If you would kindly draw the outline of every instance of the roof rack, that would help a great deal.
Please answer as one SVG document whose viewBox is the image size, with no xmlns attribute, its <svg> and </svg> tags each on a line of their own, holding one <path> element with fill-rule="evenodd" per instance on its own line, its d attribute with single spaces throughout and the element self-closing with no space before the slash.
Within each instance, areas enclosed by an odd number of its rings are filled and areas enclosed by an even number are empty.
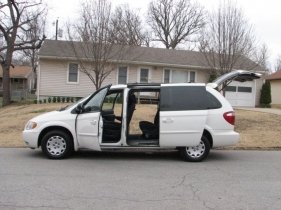
<svg viewBox="0 0 281 210">
<path fill-rule="evenodd" d="M 150 86 L 151 87 L 155 86 L 159 86 L 162 84 L 160 83 L 129 83 L 128 82 L 127 87 L 131 87 L 129 88 L 134 87 L 138 87 L 139 86 L 146 87 Z"/>
</svg>

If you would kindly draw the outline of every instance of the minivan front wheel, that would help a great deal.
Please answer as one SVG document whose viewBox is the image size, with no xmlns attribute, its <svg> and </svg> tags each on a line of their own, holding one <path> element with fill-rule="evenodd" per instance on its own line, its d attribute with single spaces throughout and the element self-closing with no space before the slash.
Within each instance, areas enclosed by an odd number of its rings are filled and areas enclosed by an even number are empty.
<svg viewBox="0 0 281 210">
<path fill-rule="evenodd" d="M 181 155 L 186 161 L 191 162 L 199 162 L 203 160 L 208 156 L 210 149 L 210 144 L 208 140 L 205 136 L 202 136 L 202 137 L 199 144 L 197 146 L 191 147 L 180 147 L 180 149 L 179 150 Z"/>
<path fill-rule="evenodd" d="M 61 159 L 65 158 L 69 156 L 73 149 L 73 145 L 72 140 L 69 135 L 66 132 L 58 130 L 54 130 L 49 132 L 43 137 L 41 144 L 41 148 L 43 152 L 48 158 L 53 159 Z"/>
</svg>

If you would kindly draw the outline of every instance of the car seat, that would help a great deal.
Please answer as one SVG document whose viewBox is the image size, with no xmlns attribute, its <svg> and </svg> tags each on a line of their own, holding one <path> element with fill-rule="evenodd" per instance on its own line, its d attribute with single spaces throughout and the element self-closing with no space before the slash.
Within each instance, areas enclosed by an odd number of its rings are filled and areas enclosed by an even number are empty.
<svg viewBox="0 0 281 210">
<path fill-rule="evenodd" d="M 103 120 L 103 142 L 107 141 L 108 142 L 115 142 L 120 140 L 121 134 L 122 122 L 106 121 L 104 118 Z M 127 114 L 127 124 L 128 126 L 130 122 L 134 111 L 135 109 L 136 102 L 136 98 L 134 94 L 130 94 L 132 95 L 129 95 L 128 105 Z"/>
<path fill-rule="evenodd" d="M 142 131 L 143 135 L 142 133 L 143 138 L 148 139 L 158 139 L 159 137 L 159 107 L 154 118 L 154 123 L 146 121 L 141 121 L 139 122 L 139 126 Z"/>
</svg>

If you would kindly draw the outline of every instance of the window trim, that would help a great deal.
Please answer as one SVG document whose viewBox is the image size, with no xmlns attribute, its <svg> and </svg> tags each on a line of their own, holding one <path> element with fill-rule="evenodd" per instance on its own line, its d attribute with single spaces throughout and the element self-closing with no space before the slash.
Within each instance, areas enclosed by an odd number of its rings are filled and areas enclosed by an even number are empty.
<svg viewBox="0 0 281 210">
<path fill-rule="evenodd" d="M 172 83 L 171 80 L 172 76 L 172 72 L 173 70 L 180 71 L 187 71 L 188 73 L 188 82 L 186 83 L 196 83 L 197 81 L 197 71 L 195 70 L 188 70 L 180 69 L 174 68 L 176 69 L 170 68 L 163 68 L 163 74 L 162 78 L 163 76 L 162 81 L 163 83 L 168 84 L 168 83 L 165 83 L 165 70 L 169 70 L 169 83 Z M 191 76 L 190 72 L 195 72 L 195 76 L 194 80 L 195 80 L 194 82 L 190 82 L 190 77 L 191 79 L 190 74 Z"/>
<path fill-rule="evenodd" d="M 12 78 L 13 80 L 12 79 L 13 83 L 18 83 L 16 84 L 20 83 L 19 80 L 20 82 L 20 78 Z M 14 80 L 17 79 L 17 81 Z"/>
<path fill-rule="evenodd" d="M 129 66 L 125 65 L 121 66 L 118 66 L 117 73 L 117 80 L 116 84 L 119 84 L 119 68 L 122 67 L 126 67 L 127 68 L 126 81 L 126 85 L 128 83 L 129 79 Z"/>
<path fill-rule="evenodd" d="M 79 64 L 76 62 L 68 62 L 67 73 L 67 77 L 66 84 L 79 84 L 80 78 Z M 77 64 L 78 65 L 77 72 L 77 82 L 75 82 L 69 81 L 69 68 L 70 64 Z"/>
<path fill-rule="evenodd" d="M 151 83 L 151 67 L 145 66 L 141 66 L 139 67 L 137 73 L 138 71 L 137 79 L 138 83 L 140 83 L 141 69 L 148 69 L 148 83 Z"/>
</svg>

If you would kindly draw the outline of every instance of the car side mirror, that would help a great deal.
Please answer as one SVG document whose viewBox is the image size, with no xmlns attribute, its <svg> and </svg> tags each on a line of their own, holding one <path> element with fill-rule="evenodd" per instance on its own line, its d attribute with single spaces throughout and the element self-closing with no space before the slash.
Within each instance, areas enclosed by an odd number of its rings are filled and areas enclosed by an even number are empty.
<svg viewBox="0 0 281 210">
<path fill-rule="evenodd" d="M 76 111 L 77 113 L 81 113 L 83 110 L 83 103 L 79 103 L 76 107 Z"/>
</svg>

